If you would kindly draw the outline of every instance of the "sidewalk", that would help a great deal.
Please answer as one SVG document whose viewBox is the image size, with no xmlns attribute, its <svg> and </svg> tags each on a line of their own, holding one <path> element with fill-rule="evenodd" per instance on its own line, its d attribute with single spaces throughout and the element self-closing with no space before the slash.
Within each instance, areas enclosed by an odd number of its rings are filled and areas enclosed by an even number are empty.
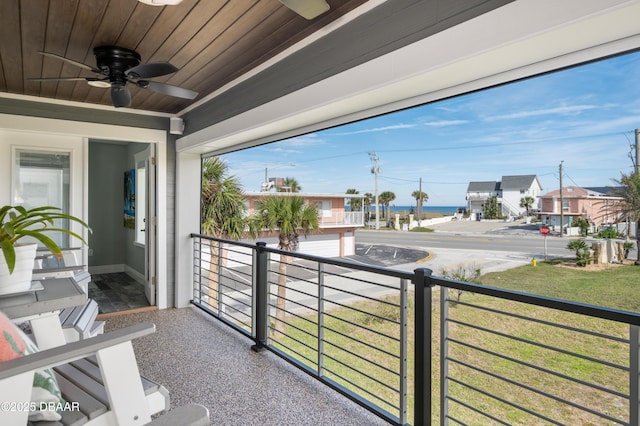
<svg viewBox="0 0 640 426">
<path fill-rule="evenodd" d="M 524 265 L 530 265 L 533 258 L 540 253 L 524 253 L 508 251 L 468 250 L 435 248 L 430 251 L 430 256 L 422 261 L 400 265 L 397 269 L 406 270 L 412 270 L 418 268 L 430 268 L 435 275 L 441 275 L 444 270 L 452 272 L 462 268 L 470 273 L 479 268 L 483 273 L 502 271 Z M 497 235 L 531 237 L 540 236 L 538 225 L 532 224 L 527 224 L 522 220 L 509 222 L 499 221 L 478 221 L 462 220 L 436 224 L 429 227 L 436 232 L 449 233 L 461 235 Z"/>
<path fill-rule="evenodd" d="M 504 235 L 539 236 L 539 227 L 535 224 L 527 224 L 522 220 L 518 220 L 510 222 L 498 221 L 478 221 L 462 220 L 458 221 L 454 220 L 446 223 L 436 224 L 429 227 L 436 232 L 445 232 L 463 234 L 481 234 Z"/>
</svg>

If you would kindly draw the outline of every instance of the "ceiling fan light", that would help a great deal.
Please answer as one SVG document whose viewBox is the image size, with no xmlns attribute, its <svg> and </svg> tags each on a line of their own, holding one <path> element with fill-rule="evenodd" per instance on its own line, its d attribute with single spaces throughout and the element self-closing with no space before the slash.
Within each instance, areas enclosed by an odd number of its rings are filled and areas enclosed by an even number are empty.
<svg viewBox="0 0 640 426">
<path fill-rule="evenodd" d="M 179 4 L 182 0 L 137 0 L 143 3 L 148 5 L 159 6 L 171 5 L 175 5 Z"/>
<path fill-rule="evenodd" d="M 328 11 L 330 8 L 329 4 L 324 0 L 278 0 L 283 4 L 290 9 L 296 13 L 309 20 L 313 19 L 322 14 Z"/>
<path fill-rule="evenodd" d="M 101 80 L 91 80 L 87 82 L 90 86 L 91 86 L 99 88 L 107 88 L 111 86 L 110 82 L 109 81 Z"/>
</svg>

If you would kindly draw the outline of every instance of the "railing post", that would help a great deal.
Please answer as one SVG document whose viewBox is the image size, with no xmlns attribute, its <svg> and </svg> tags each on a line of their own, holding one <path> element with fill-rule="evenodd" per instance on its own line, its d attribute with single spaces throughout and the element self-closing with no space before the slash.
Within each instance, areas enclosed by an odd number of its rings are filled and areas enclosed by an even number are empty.
<svg viewBox="0 0 640 426">
<path fill-rule="evenodd" d="M 194 301 L 199 304 L 203 303 L 202 302 L 202 249 L 202 242 L 201 238 L 192 236 L 193 244 L 193 256 L 194 266 L 193 270 L 194 280 Z"/>
<path fill-rule="evenodd" d="M 630 363 L 629 380 L 630 390 L 629 413 L 629 425 L 636 425 L 640 424 L 640 382 L 640 327 L 635 325 L 630 325 L 630 355 L 629 359 Z"/>
<path fill-rule="evenodd" d="M 431 270 L 426 268 L 414 270 L 413 283 L 415 287 L 415 334 L 414 361 L 415 365 L 414 380 L 414 425 L 430 425 L 432 417 L 431 404 L 431 388 L 432 328 L 431 308 L 432 296 Z"/>
<path fill-rule="evenodd" d="M 448 376 L 449 372 L 448 367 L 449 366 L 448 361 L 448 304 L 448 288 L 441 286 L 440 299 L 440 424 L 443 426 L 448 424 Z"/>
<path fill-rule="evenodd" d="M 217 313 L 220 318 L 224 312 L 223 297 L 223 287 L 222 283 L 223 271 L 223 243 L 219 241 L 216 246 L 217 250 L 217 291 Z"/>
<path fill-rule="evenodd" d="M 400 411 L 399 416 L 400 424 L 407 424 L 407 411 L 408 403 L 407 399 L 408 390 L 407 386 L 408 382 L 407 371 L 409 354 L 408 353 L 408 320 L 409 316 L 408 289 L 408 280 L 404 279 L 400 279 L 400 302 L 399 306 L 400 312 L 400 405 Z"/>
<path fill-rule="evenodd" d="M 268 323 L 268 253 L 265 249 L 267 244 L 263 242 L 256 242 L 256 265 L 254 278 L 255 282 L 254 292 L 255 316 L 253 320 L 255 324 L 255 344 L 251 347 L 254 351 L 259 352 L 265 348 L 267 343 Z"/>
<path fill-rule="evenodd" d="M 324 302 L 324 264 L 319 262 L 318 263 L 318 338 L 317 345 L 318 355 L 317 373 L 318 377 L 322 377 L 324 374 Z"/>
</svg>

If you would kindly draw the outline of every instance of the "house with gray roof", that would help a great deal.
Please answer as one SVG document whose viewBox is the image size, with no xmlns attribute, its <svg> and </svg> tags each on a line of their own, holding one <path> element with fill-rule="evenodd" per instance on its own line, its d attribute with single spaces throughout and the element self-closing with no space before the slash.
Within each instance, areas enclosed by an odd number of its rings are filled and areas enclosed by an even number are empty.
<svg viewBox="0 0 640 426">
<path fill-rule="evenodd" d="M 490 197 L 496 197 L 503 216 L 511 216 L 516 217 L 526 213 L 526 209 L 520 206 L 520 200 L 524 197 L 529 196 L 533 198 L 534 202 L 531 208 L 536 211 L 539 207 L 539 199 L 542 189 L 539 181 L 536 175 L 512 175 L 510 176 L 503 176 L 501 181 L 487 181 L 469 182 L 466 196 L 468 212 L 477 214 L 483 212 L 485 203 Z"/>
</svg>

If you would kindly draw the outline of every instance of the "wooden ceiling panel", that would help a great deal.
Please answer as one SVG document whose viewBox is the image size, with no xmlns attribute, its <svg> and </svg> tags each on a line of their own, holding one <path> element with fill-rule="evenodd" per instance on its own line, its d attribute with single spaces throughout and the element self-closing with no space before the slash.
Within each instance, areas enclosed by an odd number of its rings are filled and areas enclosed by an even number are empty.
<svg viewBox="0 0 640 426">
<path fill-rule="evenodd" d="M 196 100 L 189 100 L 156 93 L 127 84 L 132 94 L 132 108 L 161 112 L 176 113 L 277 54 L 301 39 L 325 26 L 367 0 L 329 0 L 330 11 L 311 21 L 303 19 L 276 0 L 184 0 L 177 6 L 154 7 L 132 0 L 0 0 L 0 91 L 93 104 L 111 105 L 110 90 L 91 87 L 84 81 L 61 81 L 39 82 L 28 80 L 32 78 L 95 77 L 91 72 L 58 59 L 42 56 L 37 51 L 45 51 L 92 66 L 96 65 L 93 48 L 102 45 L 115 45 L 136 51 L 142 56 L 142 63 L 169 62 L 180 68 L 178 72 L 152 79 L 156 82 L 172 84 L 201 92 Z"/>
</svg>

